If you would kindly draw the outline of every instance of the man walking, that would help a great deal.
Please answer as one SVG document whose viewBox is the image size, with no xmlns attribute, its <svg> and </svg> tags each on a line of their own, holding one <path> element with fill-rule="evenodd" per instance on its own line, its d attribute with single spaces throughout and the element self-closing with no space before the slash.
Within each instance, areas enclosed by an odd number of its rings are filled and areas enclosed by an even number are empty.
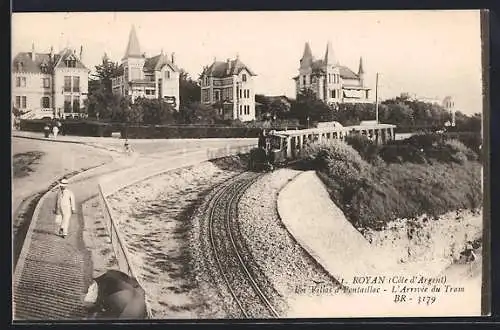
<svg viewBox="0 0 500 330">
<path fill-rule="evenodd" d="M 73 193 L 67 188 L 68 180 L 66 179 L 62 179 L 59 185 L 60 190 L 58 192 L 54 212 L 56 216 L 56 223 L 60 223 L 60 227 L 58 233 L 61 237 L 65 238 L 68 233 L 69 222 L 72 214 L 76 212 L 75 203 L 75 198 Z"/>
</svg>

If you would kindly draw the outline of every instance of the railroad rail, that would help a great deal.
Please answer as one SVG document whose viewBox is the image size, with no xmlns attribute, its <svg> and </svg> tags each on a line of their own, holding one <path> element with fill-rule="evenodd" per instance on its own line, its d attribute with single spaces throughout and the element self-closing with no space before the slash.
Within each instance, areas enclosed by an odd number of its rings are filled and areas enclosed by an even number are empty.
<svg viewBox="0 0 500 330">
<path fill-rule="evenodd" d="M 223 185 L 214 195 L 209 204 L 210 210 L 208 216 L 209 238 L 214 257 L 218 270 L 223 278 L 229 292 L 235 302 L 238 306 L 244 318 L 261 318 L 265 317 L 278 318 L 279 314 L 261 288 L 249 265 L 245 261 L 245 256 L 238 247 L 236 228 L 237 210 L 238 204 L 245 191 L 263 174 L 246 172 L 241 174 L 228 184 Z"/>
</svg>

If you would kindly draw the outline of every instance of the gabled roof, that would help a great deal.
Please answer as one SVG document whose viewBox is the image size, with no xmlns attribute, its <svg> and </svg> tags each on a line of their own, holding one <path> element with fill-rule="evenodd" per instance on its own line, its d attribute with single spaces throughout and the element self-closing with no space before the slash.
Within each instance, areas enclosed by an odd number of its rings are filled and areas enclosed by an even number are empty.
<svg viewBox="0 0 500 330">
<path fill-rule="evenodd" d="M 208 67 L 203 70 L 202 75 L 213 76 L 211 77 L 221 78 L 239 74 L 244 69 L 248 71 L 250 75 L 255 76 L 257 75 L 237 58 L 238 59 L 227 61 L 229 62 L 224 62 L 216 61 Z"/>
<path fill-rule="evenodd" d="M 81 62 L 79 58 L 76 56 L 75 51 L 68 48 L 64 48 L 59 54 L 55 55 L 55 68 L 63 68 L 68 67 L 65 62 L 66 59 L 72 59 L 76 61 L 75 64 L 75 68 L 86 69 L 87 69 L 85 65 Z"/>
<path fill-rule="evenodd" d="M 12 70 L 14 72 L 39 73 L 43 73 L 41 68 L 45 65 L 47 69 L 46 73 L 52 72 L 53 68 L 67 67 L 64 61 L 66 58 L 73 57 L 75 58 L 75 67 L 78 68 L 86 69 L 85 65 L 79 60 L 72 50 L 66 48 L 58 54 L 55 54 L 51 60 L 49 53 L 37 53 L 36 52 L 34 62 L 31 56 L 32 52 L 21 52 L 16 55 L 13 60 L 12 65 L 13 65 Z"/>
<path fill-rule="evenodd" d="M 170 66 L 174 72 L 179 72 L 179 68 L 169 60 L 167 56 L 164 54 L 159 54 L 159 55 L 152 57 L 146 59 L 145 62 L 143 69 L 145 71 L 155 71 L 160 70 L 166 65 Z"/>
</svg>

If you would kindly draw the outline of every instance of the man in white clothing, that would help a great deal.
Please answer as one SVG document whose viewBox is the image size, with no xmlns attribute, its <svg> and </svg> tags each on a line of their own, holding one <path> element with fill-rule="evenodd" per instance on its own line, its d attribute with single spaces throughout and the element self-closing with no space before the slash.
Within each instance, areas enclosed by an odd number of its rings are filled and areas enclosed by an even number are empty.
<svg viewBox="0 0 500 330">
<path fill-rule="evenodd" d="M 56 215 L 56 223 L 60 222 L 60 226 L 58 234 L 64 238 L 67 236 L 68 232 L 69 222 L 72 214 L 76 212 L 75 203 L 75 198 L 73 192 L 67 189 L 68 179 L 62 179 L 59 185 L 60 190 L 57 195 L 55 207 L 54 212 Z"/>
</svg>

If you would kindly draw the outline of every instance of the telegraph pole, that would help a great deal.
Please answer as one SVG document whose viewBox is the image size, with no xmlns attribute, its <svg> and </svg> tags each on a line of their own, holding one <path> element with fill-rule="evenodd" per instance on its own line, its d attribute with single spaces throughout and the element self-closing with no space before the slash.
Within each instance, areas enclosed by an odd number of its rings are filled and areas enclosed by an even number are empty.
<svg viewBox="0 0 500 330">
<path fill-rule="evenodd" d="M 376 109 L 376 121 L 377 125 L 379 123 L 378 108 L 378 86 L 379 74 L 377 71 L 376 76 L 376 87 L 375 91 L 376 95 L 375 96 L 376 100 L 375 100 L 376 102 L 375 107 L 376 105 L 375 111 Z"/>
</svg>

